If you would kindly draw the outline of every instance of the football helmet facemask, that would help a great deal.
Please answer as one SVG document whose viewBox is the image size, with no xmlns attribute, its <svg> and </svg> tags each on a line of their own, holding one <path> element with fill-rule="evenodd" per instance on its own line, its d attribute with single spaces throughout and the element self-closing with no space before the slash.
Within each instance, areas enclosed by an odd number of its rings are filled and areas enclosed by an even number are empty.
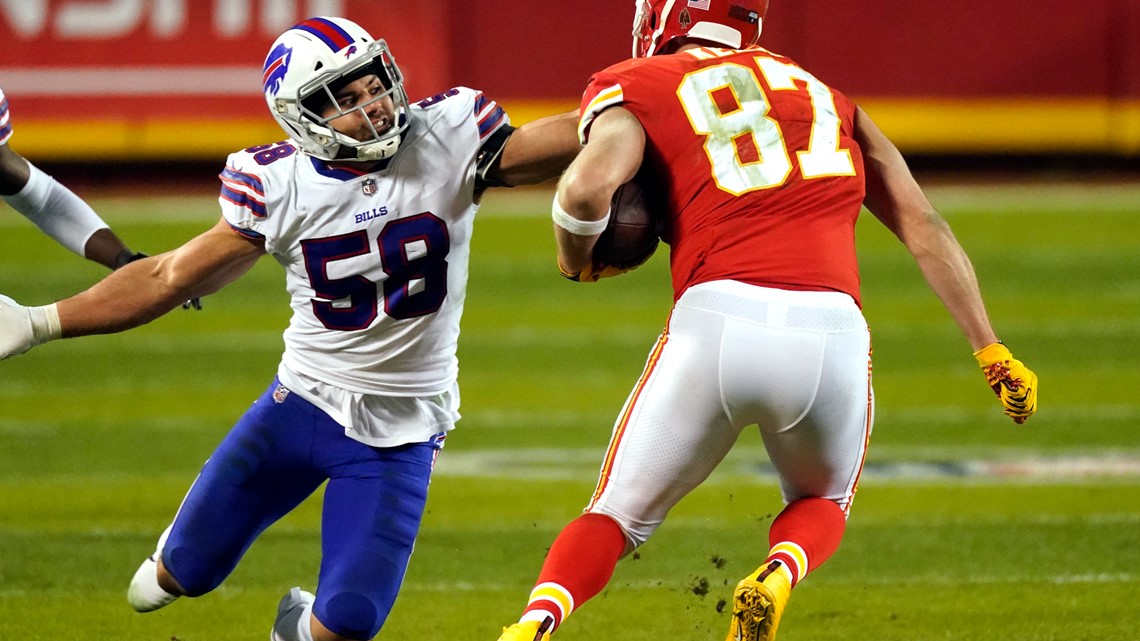
<svg viewBox="0 0 1140 641">
<path fill-rule="evenodd" d="M 633 29 L 633 58 L 648 57 L 662 52 L 671 41 L 686 37 L 710 41 L 732 48 L 741 48 L 755 44 L 759 39 L 769 0 L 636 0 L 636 10 Z"/>
<path fill-rule="evenodd" d="M 304 152 L 325 160 L 375 161 L 391 157 L 397 150 L 408 122 L 408 99 L 403 86 L 403 77 L 384 40 L 375 40 L 360 26 L 346 19 L 333 17 L 314 17 L 299 23 L 283 33 L 272 45 L 263 68 L 263 89 L 271 113 L 288 135 Z M 352 82 L 372 74 L 377 76 L 383 88 L 381 93 L 345 109 L 337 105 L 336 92 Z M 337 131 L 330 124 L 331 120 L 359 111 L 371 131 L 371 137 L 359 140 Z M 391 125 L 380 132 L 368 116 L 368 108 L 387 98 L 391 99 L 394 111 Z M 330 105 L 332 109 L 327 117 L 320 112 Z"/>
</svg>

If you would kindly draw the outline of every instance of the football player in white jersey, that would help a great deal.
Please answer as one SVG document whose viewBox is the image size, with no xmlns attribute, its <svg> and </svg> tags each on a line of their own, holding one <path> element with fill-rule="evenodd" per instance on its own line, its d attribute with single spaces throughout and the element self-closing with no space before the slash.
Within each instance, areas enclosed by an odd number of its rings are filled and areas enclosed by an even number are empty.
<svg viewBox="0 0 1140 641">
<path fill-rule="evenodd" d="M 210 294 L 241 276 L 265 253 L 284 267 L 293 311 L 277 376 L 205 464 L 153 555 L 140 566 L 128 588 L 128 600 L 139 612 L 160 608 L 182 595 L 199 596 L 220 585 L 256 537 L 325 482 L 322 557 L 316 596 L 294 587 L 281 601 L 270 638 L 285 641 L 372 639 L 388 615 L 405 572 L 422 515 L 433 461 L 458 416 L 456 343 L 465 294 L 472 223 L 482 191 L 490 186 L 535 183 L 556 177 L 579 151 L 575 112 L 539 120 L 514 130 L 500 106 L 477 91 L 459 87 L 412 105 L 404 92 L 401 74 L 386 45 L 355 24 L 341 18 L 312 18 L 290 28 L 272 45 L 262 81 L 270 110 L 290 139 L 233 153 L 220 176 L 222 218 L 214 227 L 171 252 L 134 262 L 85 292 L 52 305 L 28 308 L 0 298 L 0 359 L 53 339 L 122 331 L 155 319 L 188 298 Z"/>
<path fill-rule="evenodd" d="M 0 89 L 0 198 L 39 227 L 42 231 L 73 252 L 88 259 L 115 269 L 142 255 L 134 253 L 118 238 L 104 221 L 79 197 L 12 149 L 8 143 L 14 133 L 8 100 Z"/>
</svg>

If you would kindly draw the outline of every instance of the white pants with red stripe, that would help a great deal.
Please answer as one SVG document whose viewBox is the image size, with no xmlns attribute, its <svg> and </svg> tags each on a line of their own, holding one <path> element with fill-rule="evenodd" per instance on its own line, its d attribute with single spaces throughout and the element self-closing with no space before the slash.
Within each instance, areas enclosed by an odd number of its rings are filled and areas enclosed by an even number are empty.
<svg viewBox="0 0 1140 641">
<path fill-rule="evenodd" d="M 616 423 L 598 484 L 587 510 L 616 518 L 636 546 L 644 542 L 662 522 L 670 509 L 706 478 L 728 453 L 746 426 L 758 425 L 768 455 L 779 476 L 784 502 L 813 496 L 833 500 L 847 512 L 862 468 L 873 421 L 869 330 L 854 299 L 842 293 L 791 291 L 758 287 L 733 281 L 716 281 L 693 286 L 680 297 Z"/>
</svg>

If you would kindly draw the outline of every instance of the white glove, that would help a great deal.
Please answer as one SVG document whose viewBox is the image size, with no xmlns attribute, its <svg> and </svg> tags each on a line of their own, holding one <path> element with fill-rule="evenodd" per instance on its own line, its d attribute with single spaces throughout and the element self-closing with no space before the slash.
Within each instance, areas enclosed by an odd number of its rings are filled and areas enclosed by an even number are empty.
<svg viewBox="0 0 1140 641">
<path fill-rule="evenodd" d="M 61 327 L 57 309 L 55 304 L 42 307 L 23 307 L 7 296 L 0 295 L 0 360 L 23 353 L 35 346 L 61 337 Z"/>
</svg>

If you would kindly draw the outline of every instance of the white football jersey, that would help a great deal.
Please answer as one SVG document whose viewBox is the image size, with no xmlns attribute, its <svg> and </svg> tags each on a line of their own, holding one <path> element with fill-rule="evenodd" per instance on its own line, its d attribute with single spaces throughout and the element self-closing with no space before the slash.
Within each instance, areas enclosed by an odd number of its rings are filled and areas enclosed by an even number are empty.
<svg viewBox="0 0 1140 641">
<path fill-rule="evenodd" d="M 456 348 L 467 283 L 470 242 L 476 210 L 476 160 L 486 140 L 509 122 L 504 110 L 475 90 L 458 88 L 411 106 L 409 125 L 396 155 L 368 172 L 334 166 L 301 152 L 291 141 L 256 147 L 231 154 L 222 175 L 221 204 L 225 218 L 238 233 L 264 240 L 266 249 L 285 269 L 287 289 L 291 297 L 292 317 L 286 332 L 282 368 L 353 394 L 426 397 L 451 391 L 458 372 Z"/>
<path fill-rule="evenodd" d="M 13 131 L 12 125 L 10 121 L 9 104 L 1 88 L 0 90 L 0 144 L 5 144 L 11 138 Z"/>
</svg>

